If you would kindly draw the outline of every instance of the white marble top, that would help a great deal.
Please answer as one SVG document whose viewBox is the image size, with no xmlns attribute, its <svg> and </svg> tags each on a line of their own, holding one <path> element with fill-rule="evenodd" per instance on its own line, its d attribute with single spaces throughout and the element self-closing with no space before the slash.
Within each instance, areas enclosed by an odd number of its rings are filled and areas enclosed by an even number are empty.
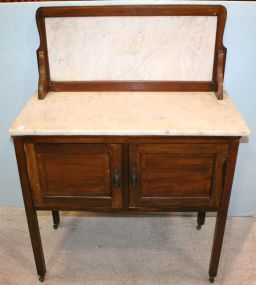
<svg viewBox="0 0 256 285">
<path fill-rule="evenodd" d="M 105 17 L 61 17 L 45 19 L 47 44 L 51 80 L 56 81 L 124 80 L 183 81 L 211 81 L 212 77 L 217 21 L 217 16 L 110 16 Z"/>
<path fill-rule="evenodd" d="M 250 132 L 245 122 L 234 105 L 229 95 L 224 94 L 224 100 L 217 100 L 213 92 L 57 92 L 49 92 L 44 100 L 37 100 L 37 93 L 31 98 L 23 110 L 9 130 L 11 136 L 36 135 L 138 135 L 191 136 L 248 136 Z"/>
</svg>

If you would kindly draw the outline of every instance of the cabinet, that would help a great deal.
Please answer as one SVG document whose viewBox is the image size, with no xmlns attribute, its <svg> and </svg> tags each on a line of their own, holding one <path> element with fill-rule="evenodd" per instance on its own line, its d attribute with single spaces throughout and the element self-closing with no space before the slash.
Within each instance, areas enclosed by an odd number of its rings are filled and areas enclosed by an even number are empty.
<svg viewBox="0 0 256 285">
<path fill-rule="evenodd" d="M 24 200 L 35 259 L 40 280 L 44 281 L 45 265 L 37 218 L 36 210 L 51 210 L 53 214 L 54 228 L 56 229 L 60 221 L 58 210 L 74 210 L 129 213 L 150 212 L 193 211 L 198 212 L 198 230 L 203 225 L 206 211 L 218 211 L 211 261 L 209 269 L 210 281 L 214 281 L 213 275 L 216 276 L 217 272 L 225 226 L 239 142 L 239 137 L 183 137 L 121 136 L 13 136 L 14 141 Z"/>
<path fill-rule="evenodd" d="M 133 143 L 127 144 L 105 143 L 68 143 L 25 143 L 24 147 L 26 154 L 29 178 L 32 189 L 35 207 L 57 207 L 66 203 L 70 206 L 87 208 L 124 209 L 126 204 L 128 209 L 152 208 L 184 207 L 218 207 L 224 184 L 227 159 L 229 150 L 229 143 L 204 143 L 196 142 L 190 143 L 189 139 L 183 139 L 183 143 L 178 143 L 169 138 L 168 143 L 158 143 L 156 139 L 154 143 Z M 128 195 L 125 200 L 125 189 L 128 189 Z M 126 148 L 127 154 L 123 155 Z"/>
</svg>

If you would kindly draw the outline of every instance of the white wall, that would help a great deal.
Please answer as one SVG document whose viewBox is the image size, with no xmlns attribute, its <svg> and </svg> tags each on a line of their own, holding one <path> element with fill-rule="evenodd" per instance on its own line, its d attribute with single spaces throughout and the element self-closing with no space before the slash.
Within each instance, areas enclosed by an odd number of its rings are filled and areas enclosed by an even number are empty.
<svg viewBox="0 0 256 285">
<path fill-rule="evenodd" d="M 79 2 L 5 3 L 0 4 L 0 204 L 23 206 L 13 146 L 7 131 L 8 128 L 37 87 L 38 74 L 37 70 L 36 53 L 39 42 L 35 20 L 35 11 L 40 6 L 73 5 L 85 5 L 85 1 Z M 256 95 L 254 84 L 256 80 L 256 2 L 232 1 L 227 2 L 221 1 L 96 1 L 89 1 L 88 5 L 113 4 L 117 3 L 130 4 L 143 4 L 148 3 L 167 4 L 221 4 L 226 6 L 228 13 L 224 42 L 228 50 L 225 78 L 225 89 L 229 92 L 243 116 L 251 127 L 252 134 L 247 144 L 241 144 L 238 159 L 229 214 L 234 215 L 248 215 L 256 212 L 256 182 L 254 175 L 256 176 Z"/>
</svg>

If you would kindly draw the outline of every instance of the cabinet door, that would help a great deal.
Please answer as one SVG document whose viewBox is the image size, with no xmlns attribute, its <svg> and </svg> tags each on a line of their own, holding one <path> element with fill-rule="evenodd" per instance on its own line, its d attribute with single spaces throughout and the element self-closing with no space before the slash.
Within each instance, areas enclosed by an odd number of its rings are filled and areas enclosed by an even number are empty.
<svg viewBox="0 0 256 285">
<path fill-rule="evenodd" d="M 140 144 L 136 145 L 130 145 L 129 152 L 129 171 L 130 178 L 129 189 L 130 207 L 192 207 L 199 206 L 214 207 L 218 205 L 222 191 L 225 167 L 225 162 L 228 152 L 228 144 Z"/>
<path fill-rule="evenodd" d="M 67 144 L 59 143 L 53 144 L 43 143 L 41 144 L 25 144 L 25 148 L 27 159 L 28 171 L 35 205 L 38 207 L 54 207 L 63 206 L 72 208 L 83 207 L 98 207 L 117 208 L 122 207 L 122 195 L 121 178 L 122 174 L 121 163 L 121 145 L 117 144 Z"/>
</svg>

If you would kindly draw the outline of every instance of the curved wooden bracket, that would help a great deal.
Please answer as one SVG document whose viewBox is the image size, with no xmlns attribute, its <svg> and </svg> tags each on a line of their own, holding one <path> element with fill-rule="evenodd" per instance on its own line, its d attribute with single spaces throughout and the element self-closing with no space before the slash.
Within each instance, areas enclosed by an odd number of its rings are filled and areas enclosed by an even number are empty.
<svg viewBox="0 0 256 285">
<path fill-rule="evenodd" d="M 46 56 L 45 50 L 40 49 L 37 51 L 38 63 L 39 74 L 38 93 L 38 99 L 44 99 L 48 91 L 49 83 L 47 71 L 47 67 Z"/>
<path fill-rule="evenodd" d="M 219 49 L 218 51 L 217 49 L 217 89 L 216 96 L 218 100 L 223 100 L 223 91 L 224 73 L 224 68 L 225 56 L 225 52 L 223 49 Z"/>
</svg>

